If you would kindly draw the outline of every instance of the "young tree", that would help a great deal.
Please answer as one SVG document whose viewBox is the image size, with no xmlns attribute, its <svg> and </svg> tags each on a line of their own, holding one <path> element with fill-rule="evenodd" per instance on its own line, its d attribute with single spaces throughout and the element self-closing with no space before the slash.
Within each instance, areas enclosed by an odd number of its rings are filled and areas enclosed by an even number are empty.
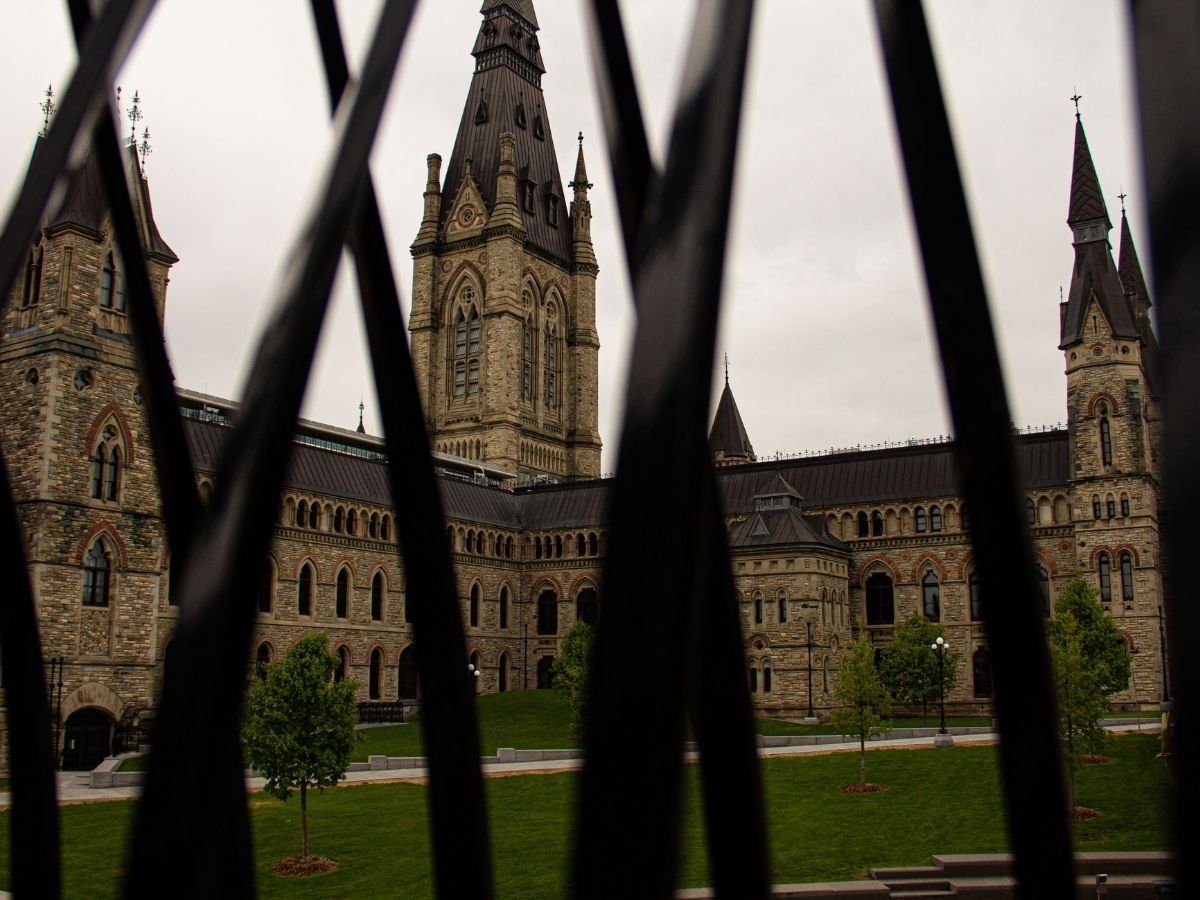
<svg viewBox="0 0 1200 900">
<path fill-rule="evenodd" d="M 553 684 L 555 689 L 565 697 L 570 714 L 572 727 L 576 734 L 582 733 L 587 711 L 587 689 L 589 669 L 594 636 L 592 628 L 584 621 L 578 620 L 564 637 L 560 654 L 552 663 Z"/>
<path fill-rule="evenodd" d="M 884 734 L 890 730 L 891 699 L 875 666 L 873 645 L 864 632 L 847 649 L 834 684 L 834 697 L 836 705 L 831 714 L 831 723 L 844 734 L 857 735 L 860 741 L 859 784 L 866 784 L 866 770 L 865 743 L 867 739 Z"/>
<path fill-rule="evenodd" d="M 1108 708 L 1108 699 L 1111 694 L 1126 687 L 1130 676 L 1130 657 L 1114 623 L 1098 602 L 1097 592 L 1082 575 L 1077 575 L 1064 589 L 1055 602 L 1055 614 L 1050 626 L 1060 733 L 1070 777 L 1072 797 L 1074 793 L 1074 778 L 1081 755 L 1094 753 L 1101 748 L 1107 736 L 1100 723 Z"/>
<path fill-rule="evenodd" d="M 286 802 L 294 789 L 299 789 L 303 860 L 308 861 L 307 792 L 311 786 L 320 790 L 335 785 L 344 777 L 355 741 L 356 710 L 355 706 L 356 682 L 352 680 L 332 681 L 339 659 L 328 650 L 327 637 L 323 632 L 305 636 L 288 651 L 283 661 L 268 665 L 263 678 L 252 678 L 247 697 L 243 730 L 247 757 L 251 765 L 265 776 L 267 790 Z"/>
<path fill-rule="evenodd" d="M 879 673 L 893 700 L 922 706 L 923 719 L 928 719 L 928 704 L 939 702 L 943 691 L 948 695 L 956 684 L 959 653 L 946 653 L 944 664 L 940 670 L 937 655 L 930 647 L 938 637 L 944 635 L 942 626 L 931 622 L 918 612 L 896 626 L 894 641 L 883 648 Z M 944 679 L 939 685 L 939 671 Z"/>
</svg>

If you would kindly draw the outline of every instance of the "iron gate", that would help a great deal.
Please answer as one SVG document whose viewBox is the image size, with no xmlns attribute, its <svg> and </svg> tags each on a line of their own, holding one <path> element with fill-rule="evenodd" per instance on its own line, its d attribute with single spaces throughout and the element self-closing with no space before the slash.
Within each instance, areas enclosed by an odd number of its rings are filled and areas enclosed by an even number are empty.
<svg viewBox="0 0 1200 900">
<path fill-rule="evenodd" d="M 768 891 L 762 798 L 724 528 L 704 436 L 731 188 L 753 4 L 750 0 L 709 0 L 700 4 L 666 164 L 660 172 L 651 161 L 617 0 L 590 0 L 588 10 L 614 179 L 639 320 L 613 501 L 606 612 L 597 637 L 596 700 L 589 728 L 572 880 L 574 896 L 671 895 L 675 886 L 680 799 L 680 747 L 687 714 L 698 738 L 712 877 L 721 897 L 767 896 Z M 311 0 L 338 131 L 312 210 L 298 230 L 245 398 L 207 508 L 198 502 L 162 336 L 141 253 L 124 252 L 131 328 L 139 362 L 181 612 L 166 671 L 147 781 L 132 835 L 126 896 L 253 896 L 254 885 L 237 716 L 256 605 L 255 594 L 295 424 L 342 247 L 353 253 L 384 426 L 400 542 L 404 549 L 425 718 L 435 876 L 440 897 L 491 897 L 492 887 L 473 695 L 437 488 L 395 283 L 367 162 L 416 0 L 385 3 L 362 72 L 351 82 L 332 0 Z M 1073 887 L 1069 834 L 1038 588 L 1019 497 L 1007 404 L 964 194 L 922 7 L 914 0 L 875 0 L 874 4 L 955 428 L 957 459 L 981 583 L 1010 582 L 1015 560 L 1024 575 L 1017 590 L 982 592 L 992 657 L 1010 840 L 1024 897 L 1070 897 Z M 1165 353 L 1166 480 L 1170 500 L 1164 532 L 1174 561 L 1195 545 L 1200 481 L 1188 462 L 1200 430 L 1192 373 L 1200 346 L 1200 223 L 1194 218 L 1200 175 L 1200 10 L 1185 0 L 1131 0 L 1156 292 Z M 19 896 L 59 896 L 59 854 L 50 719 L 35 611 L 7 470 L 0 461 L 0 553 L 13 586 L 0 610 L 0 638 L 11 735 L 13 886 Z M 80 50 L 78 66 L 0 236 L 0 285 L 12 284 L 74 145 L 94 141 L 120 247 L 139 246 L 110 98 L 113 76 L 150 15 L 155 0 L 108 0 L 93 19 L 88 0 L 68 0 Z M 1177 809 L 1195 810 L 1195 737 L 1189 716 L 1196 680 L 1195 654 L 1172 654 L 1178 718 Z M 663 660 L 661 690 L 647 703 L 635 670 L 620 664 L 632 637 Z M 672 505 L 691 529 L 673 529 L 652 554 L 636 537 L 650 505 Z M 1195 606 L 1170 609 L 1172 635 L 1196 633 Z M 636 740 L 648 751 L 636 767 L 628 765 L 620 749 Z M 1197 895 L 1195 875 L 1181 872 L 1184 896 Z M 634 599 L 649 592 L 663 601 L 634 609 Z M 655 463 L 665 452 L 681 464 L 665 471 Z M 191 739 L 199 731 L 216 737 L 206 747 Z"/>
</svg>

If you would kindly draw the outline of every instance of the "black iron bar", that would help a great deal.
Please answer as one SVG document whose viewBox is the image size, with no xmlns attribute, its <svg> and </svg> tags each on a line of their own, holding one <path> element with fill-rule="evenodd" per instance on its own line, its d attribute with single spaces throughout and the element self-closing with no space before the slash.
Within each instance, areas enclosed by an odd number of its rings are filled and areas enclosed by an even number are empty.
<svg viewBox="0 0 1200 900">
<path fill-rule="evenodd" d="M 1188 850 L 1187 836 L 1195 833 L 1192 819 L 1200 794 L 1195 761 L 1200 758 L 1200 727 L 1196 722 L 1200 661 L 1181 644 L 1200 628 L 1200 618 L 1193 598 L 1185 593 L 1189 580 L 1185 569 L 1200 542 L 1196 511 L 1200 503 L 1200 481 L 1194 457 L 1200 440 L 1200 408 L 1196 362 L 1200 347 L 1200 307 L 1195 294 L 1200 281 L 1200 229 L 1194 215 L 1200 199 L 1200 122 L 1189 112 L 1200 99 L 1200 10 L 1195 3 L 1176 0 L 1134 1 L 1130 6 L 1151 244 L 1151 272 L 1163 352 L 1162 387 L 1165 435 L 1161 490 L 1165 509 L 1163 528 L 1167 622 L 1162 646 L 1169 666 L 1164 672 L 1164 695 L 1173 697 L 1174 833 L 1180 855 Z M 1200 880 L 1194 866 L 1175 864 L 1181 897 L 1200 896 Z"/>
<path fill-rule="evenodd" d="M 388 452 L 388 467 L 400 547 L 403 555 L 422 694 L 422 733 L 430 774 L 429 805 L 438 896 L 486 898 L 492 896 L 491 866 L 475 704 L 475 684 L 465 665 L 467 656 L 452 560 L 442 526 L 445 520 L 404 324 L 401 303 L 372 180 L 368 172 L 352 222 L 348 244 L 354 256 Z M 313 0 L 312 5 L 332 104 L 336 106 L 349 80 L 349 71 L 333 0 Z"/>
<path fill-rule="evenodd" d="M 586 726 L 588 754 L 584 772 L 572 888 L 578 897 L 609 897 L 632 891 L 647 897 L 673 897 L 677 862 L 681 746 L 687 690 L 684 673 L 706 646 L 707 618 L 717 619 L 721 611 L 693 605 L 688 592 L 719 565 L 728 570 L 728 553 L 704 567 L 696 565 L 692 549 L 725 541 L 723 523 L 707 513 L 717 508 L 704 436 L 709 403 L 715 331 L 752 8 L 750 3 L 722 2 L 699 8 L 664 176 L 644 205 L 634 258 L 639 268 L 634 281 L 638 320 L 618 472 L 611 507 L 612 537 L 605 569 L 606 609 L 598 624 L 591 711 Z M 652 548 L 635 537 L 644 522 L 661 508 L 672 508 L 681 524 Z M 641 675 L 628 658 L 659 658 L 664 676 L 653 696 L 647 697 Z M 646 747 L 641 766 L 631 771 L 621 758 L 635 740 Z M 664 453 L 680 463 L 666 478 L 653 461 Z M 736 608 L 724 606 L 736 623 Z M 704 679 L 703 666 L 693 677 Z"/>
<path fill-rule="evenodd" d="M 1063 766 L 1057 738 L 1050 662 L 1031 541 L 1022 510 L 1008 405 L 971 224 L 922 5 L 908 0 L 875 0 L 875 9 L 914 220 L 919 241 L 956 439 L 955 455 L 964 501 L 971 511 L 972 546 L 980 578 L 986 628 L 994 666 L 995 703 L 1001 738 L 1000 752 L 1008 812 L 1007 822 L 1022 898 L 1074 896 L 1074 881 Z"/>
<path fill-rule="evenodd" d="M 255 595 L 273 529 L 296 422 L 335 275 L 411 15 L 411 4 L 391 3 L 383 7 L 360 79 L 339 104 L 335 141 L 312 206 L 302 222 L 247 384 L 243 407 L 225 445 L 204 532 L 197 534 L 182 588 L 180 615 L 165 672 L 163 692 L 143 797 L 133 835 L 133 866 L 127 875 L 126 896 L 253 897 L 254 877 L 247 849 L 233 861 L 219 857 L 219 832 L 236 804 L 245 805 L 244 788 L 234 794 L 206 762 L 210 750 L 194 737 L 203 733 L 224 752 L 238 741 L 240 712 L 256 606 Z"/>
</svg>

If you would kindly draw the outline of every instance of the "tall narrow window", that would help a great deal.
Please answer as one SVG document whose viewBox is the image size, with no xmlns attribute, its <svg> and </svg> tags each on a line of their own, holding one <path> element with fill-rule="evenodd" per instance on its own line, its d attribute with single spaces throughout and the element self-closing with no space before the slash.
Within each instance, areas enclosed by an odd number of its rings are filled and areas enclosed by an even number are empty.
<svg viewBox="0 0 1200 900">
<path fill-rule="evenodd" d="M 271 648 L 268 643 L 264 642 L 259 645 L 256 654 L 255 668 L 257 676 L 261 679 L 266 679 L 267 669 L 271 661 Z"/>
<path fill-rule="evenodd" d="M 346 522 L 346 534 L 355 535 L 358 529 L 358 515 L 354 509 L 350 509 L 347 513 Z"/>
<path fill-rule="evenodd" d="M 480 590 L 478 584 L 474 584 L 471 588 L 469 599 L 469 626 L 474 628 L 479 626 L 479 604 Z"/>
<path fill-rule="evenodd" d="M 762 670 L 762 677 L 763 693 L 769 693 L 772 689 L 772 671 L 770 666 L 764 663 Z"/>
<path fill-rule="evenodd" d="M 586 539 L 583 533 L 581 533 L 576 536 L 576 557 L 584 557 L 586 554 Z"/>
<path fill-rule="evenodd" d="M 857 534 L 859 538 L 865 538 L 869 536 L 869 522 L 867 514 L 861 511 L 857 515 Z"/>
<path fill-rule="evenodd" d="M 118 447 L 112 446 L 109 452 L 108 466 L 105 475 L 105 485 L 104 492 L 106 501 L 117 501 L 120 482 L 120 468 L 121 462 L 120 451 Z"/>
<path fill-rule="evenodd" d="M 1110 495 L 1106 501 L 1106 509 L 1107 517 L 1111 519 L 1116 517 L 1116 500 Z"/>
<path fill-rule="evenodd" d="M 31 250 L 27 263 L 21 303 L 22 307 L 30 307 L 38 304 L 40 299 L 42 261 L 44 252 L 42 247 L 38 247 Z"/>
<path fill-rule="evenodd" d="M 377 648 L 372 651 L 370 658 L 369 675 L 369 699 L 374 700 L 380 699 L 381 693 L 382 651 Z"/>
<path fill-rule="evenodd" d="M 391 520 L 389 515 L 385 514 L 381 519 L 380 532 L 380 536 L 382 540 L 386 541 L 390 540 Z"/>
<path fill-rule="evenodd" d="M 524 322 L 523 331 L 522 358 L 522 400 L 532 401 L 534 397 L 533 383 L 534 361 L 535 331 L 531 312 Z"/>
<path fill-rule="evenodd" d="M 1100 435 L 1102 464 L 1105 466 L 1112 466 L 1112 448 L 1111 435 L 1109 421 L 1106 414 L 1107 407 L 1102 408 L 1106 411 L 1102 414 L 1099 427 Z"/>
<path fill-rule="evenodd" d="M 1122 517 L 1126 517 L 1130 516 L 1130 501 L 1128 495 L 1122 495 L 1120 502 L 1121 506 L 1121 513 Z"/>
<path fill-rule="evenodd" d="M 452 353 L 453 375 L 453 390 L 455 398 L 477 395 L 479 390 L 481 339 L 481 328 L 478 311 L 474 303 L 474 290 L 467 286 L 462 292 L 461 301 L 454 324 Z"/>
<path fill-rule="evenodd" d="M 117 429 L 113 423 L 104 426 L 98 443 L 91 457 L 90 493 L 93 498 L 111 501 L 118 501 L 120 491 L 122 458 Z"/>
<path fill-rule="evenodd" d="M 302 499 L 296 507 L 295 522 L 296 527 L 305 527 L 307 524 L 308 511 L 307 502 Z"/>
<path fill-rule="evenodd" d="M 507 586 L 502 586 L 499 596 L 499 628 L 503 630 L 508 628 L 508 618 L 509 592 Z"/>
<path fill-rule="evenodd" d="M 497 676 L 497 691 L 502 693 L 508 691 L 508 673 L 509 659 L 507 653 L 501 653 L 498 661 Z"/>
<path fill-rule="evenodd" d="M 84 574 L 82 603 L 87 606 L 109 606 L 109 588 L 111 565 L 103 540 L 98 538 L 92 545 L 84 561 Z"/>
<path fill-rule="evenodd" d="M 312 610 L 313 577 L 311 567 L 306 563 L 300 571 L 297 589 L 297 613 L 301 616 L 311 616 Z"/>
<path fill-rule="evenodd" d="M 924 533 L 927 528 L 926 512 L 923 507 L 917 506 L 914 511 L 914 528 L 916 533 Z"/>
<path fill-rule="evenodd" d="M 785 593 L 781 591 L 777 598 L 778 604 L 778 620 L 780 624 L 785 624 L 788 620 L 788 599 Z M 822 604 L 822 609 L 823 615 L 825 607 Z"/>
<path fill-rule="evenodd" d="M 99 445 L 96 449 L 92 457 L 91 486 L 91 496 L 96 499 L 102 499 L 104 486 L 104 472 L 106 465 L 105 455 L 103 445 Z"/>
<path fill-rule="evenodd" d="M 1035 502 L 1030 498 L 1026 498 L 1025 503 L 1025 511 L 1027 523 L 1031 528 L 1037 524 L 1037 512 Z"/>
<path fill-rule="evenodd" d="M 930 530 L 933 532 L 941 532 L 943 528 L 943 523 L 942 512 L 939 506 L 935 505 L 930 508 Z"/>
<path fill-rule="evenodd" d="M 754 621 L 756 625 L 762 625 L 764 620 L 763 603 L 762 596 L 756 593 L 754 597 Z"/>
<path fill-rule="evenodd" d="M 349 609 L 350 579 L 348 570 L 344 568 L 339 571 L 336 584 L 335 603 L 335 614 L 337 618 L 347 618 Z"/>
<path fill-rule="evenodd" d="M 980 586 L 977 572 L 972 571 L 969 577 L 969 590 L 970 610 L 972 621 L 981 621 L 983 618 L 983 610 L 980 593 Z"/>
<path fill-rule="evenodd" d="M 557 596 L 553 590 L 547 589 L 540 594 L 537 604 L 537 633 L 544 635 L 557 634 Z"/>
<path fill-rule="evenodd" d="M 926 573 L 922 580 L 923 608 L 925 617 L 930 621 L 935 622 L 940 621 L 940 586 L 936 575 L 931 571 Z"/>
<path fill-rule="evenodd" d="M 373 539 L 378 538 L 379 520 L 379 515 L 376 513 L 372 513 L 369 520 L 368 527 L 368 536 Z"/>
<path fill-rule="evenodd" d="M 1043 604 L 1043 611 L 1045 616 L 1049 618 L 1051 611 L 1051 596 L 1049 575 L 1045 569 L 1039 566 L 1038 573 L 1039 586 Z"/>
<path fill-rule="evenodd" d="M 872 513 L 871 520 L 871 530 L 872 536 L 878 537 L 884 535 L 884 519 L 882 513 L 877 510 Z"/>
<path fill-rule="evenodd" d="M 1100 519 L 1102 516 L 1102 507 L 1101 502 L 1098 496 L 1094 496 L 1092 502 L 1093 519 Z"/>
<path fill-rule="evenodd" d="M 100 307 L 112 309 L 114 301 L 114 288 L 116 276 L 113 254 L 109 252 L 106 256 L 102 268 L 100 290 Z"/>
<path fill-rule="evenodd" d="M 345 519 L 345 513 L 344 508 L 339 506 L 335 509 L 333 520 L 333 530 L 337 533 L 341 533 L 344 531 Z"/>
<path fill-rule="evenodd" d="M 1134 598 L 1134 589 L 1132 567 L 1132 555 L 1127 551 L 1123 551 L 1119 557 L 1122 586 L 1122 593 L 1123 601 L 1128 602 L 1132 602 Z"/>
<path fill-rule="evenodd" d="M 878 572 L 867 578 L 866 589 L 867 625 L 873 625 L 894 624 L 894 588 L 892 580 L 887 574 Z"/>
<path fill-rule="evenodd" d="M 309 509 L 309 527 L 315 530 L 320 528 L 321 522 L 321 510 L 319 504 L 313 501 Z"/>
<path fill-rule="evenodd" d="M 1111 580 L 1111 564 L 1110 559 L 1107 553 L 1101 553 L 1098 558 L 1098 563 L 1100 586 L 1101 600 L 1105 603 L 1110 603 L 1112 599 Z"/>
<path fill-rule="evenodd" d="M 384 581 L 382 572 L 377 572 L 372 580 L 371 593 L 371 617 L 372 621 L 382 621 L 383 603 Z"/>
</svg>

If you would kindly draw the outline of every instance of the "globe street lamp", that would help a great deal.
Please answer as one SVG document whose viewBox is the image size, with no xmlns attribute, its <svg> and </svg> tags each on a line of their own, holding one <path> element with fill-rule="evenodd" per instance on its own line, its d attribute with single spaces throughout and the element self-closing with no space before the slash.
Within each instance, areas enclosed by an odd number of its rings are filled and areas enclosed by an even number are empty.
<svg viewBox="0 0 1200 900">
<path fill-rule="evenodd" d="M 946 729 L 945 718 L 945 699 L 944 658 L 951 647 L 940 635 L 930 647 L 937 654 L 939 675 L 940 713 L 940 727 L 935 739 L 935 746 L 949 746 L 953 744 L 953 739 Z"/>
</svg>

